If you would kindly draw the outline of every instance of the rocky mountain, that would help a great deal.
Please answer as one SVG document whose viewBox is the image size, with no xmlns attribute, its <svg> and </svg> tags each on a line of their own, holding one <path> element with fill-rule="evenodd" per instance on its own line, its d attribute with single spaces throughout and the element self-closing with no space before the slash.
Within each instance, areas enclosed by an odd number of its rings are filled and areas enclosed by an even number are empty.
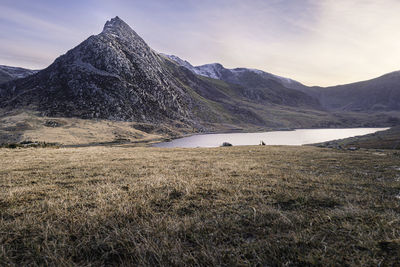
<svg viewBox="0 0 400 267">
<path fill-rule="evenodd" d="M 324 100 L 323 90 L 329 93 L 330 89 L 309 88 L 295 81 L 258 70 L 240 68 L 228 70 L 218 63 L 195 67 L 188 62 L 177 57 L 160 54 L 151 49 L 142 38 L 117 16 L 106 23 L 101 34 L 91 36 L 80 44 L 55 60 L 49 67 L 32 75 L 5 83 L 0 85 L 0 106 L 3 110 L 30 109 L 49 117 L 74 117 L 88 119 L 105 119 L 117 121 L 132 121 L 158 125 L 162 124 L 200 131 L 217 131 L 237 129 L 336 127 L 363 126 L 385 126 L 396 121 L 397 115 L 357 113 L 346 113 L 345 109 L 334 113 L 326 111 L 332 106 Z"/>
<path fill-rule="evenodd" d="M 208 64 L 194 67 L 187 61 L 183 60 L 176 56 L 162 54 L 181 66 L 200 76 L 221 80 L 231 85 L 231 90 L 236 91 L 237 94 L 251 101 L 258 103 L 283 105 L 288 106 L 296 106 L 311 107 L 317 109 L 322 109 L 317 99 L 313 96 L 308 95 L 295 89 L 298 87 L 305 87 L 305 86 L 296 81 L 278 76 L 258 70 L 242 68 L 230 69 L 226 69 L 220 63 Z"/>
<path fill-rule="evenodd" d="M 28 107 L 40 111 L 42 115 L 53 116 L 76 117 L 90 119 L 105 119 L 154 123 L 167 123 L 178 122 L 199 129 L 204 129 L 211 124 L 250 125 L 273 127 L 287 127 L 294 120 L 294 128 L 303 125 L 292 114 L 304 114 L 303 109 L 319 109 L 319 101 L 302 92 L 287 88 L 276 80 L 263 78 L 255 83 L 250 79 L 240 84 L 235 81 L 256 73 L 251 71 L 243 73 L 239 70 L 233 71 L 237 77 L 222 69 L 221 74 L 226 82 L 221 83 L 214 79 L 196 75 L 185 67 L 154 51 L 124 22 L 120 18 L 116 17 L 106 23 L 101 33 L 90 37 L 79 45 L 58 58 L 47 68 L 31 76 L 6 83 L 0 86 L 0 107 L 11 109 Z M 284 108 L 293 110 L 287 114 L 276 111 Z M 307 125 L 312 124 L 312 118 L 307 118 Z M 285 117 L 284 121 L 279 116 Z"/>
<path fill-rule="evenodd" d="M 294 80 L 269 73 L 259 70 L 242 68 L 228 69 L 217 63 L 198 66 L 193 66 L 187 61 L 183 60 L 176 56 L 166 56 L 178 64 L 190 70 L 195 74 L 216 79 L 222 80 L 229 83 L 241 85 L 250 88 L 255 88 L 271 86 L 271 80 L 287 88 L 300 91 L 318 100 L 319 103 L 322 108 L 329 111 L 367 112 L 386 111 L 400 111 L 400 71 L 387 74 L 375 79 L 344 85 L 328 87 L 308 87 Z"/>
<path fill-rule="evenodd" d="M 116 120 L 140 120 L 152 122 L 168 119 L 174 119 L 190 121 L 192 100 L 163 65 L 163 59 L 155 52 L 125 23 L 117 16 L 106 23 L 103 30 L 100 34 L 90 37 L 79 45 L 58 58 L 47 68 L 34 75 L 4 85 L 0 95 L 3 99 L 2 106 L 21 107 L 29 105 L 39 109 L 44 115 L 89 118 L 102 118 Z"/>
<path fill-rule="evenodd" d="M 190 70 L 195 74 L 211 78 L 216 79 L 222 80 L 230 83 L 237 84 L 254 87 L 262 86 L 263 82 L 268 80 L 272 80 L 279 83 L 285 87 L 290 89 L 307 88 L 306 86 L 297 81 L 293 80 L 289 78 L 283 77 L 259 70 L 255 69 L 241 68 L 230 69 L 224 68 L 222 64 L 217 63 L 207 64 L 199 66 L 194 66 L 187 61 L 182 59 L 177 56 L 173 55 L 169 55 L 163 54 L 165 56 L 174 61 L 178 64 Z"/>
<path fill-rule="evenodd" d="M 39 71 L 27 69 L 16 67 L 7 66 L 3 65 L 0 65 L 0 84 L 17 79 L 24 78 L 28 76 L 32 75 L 38 72 Z"/>
</svg>

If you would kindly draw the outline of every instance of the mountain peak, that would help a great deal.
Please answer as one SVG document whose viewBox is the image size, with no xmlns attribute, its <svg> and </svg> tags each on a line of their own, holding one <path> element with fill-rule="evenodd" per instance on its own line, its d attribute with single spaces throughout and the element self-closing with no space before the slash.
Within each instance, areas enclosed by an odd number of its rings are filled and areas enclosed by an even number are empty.
<svg viewBox="0 0 400 267">
<path fill-rule="evenodd" d="M 103 32 L 116 32 L 127 31 L 132 31 L 132 30 L 129 25 L 122 20 L 122 19 L 117 16 L 113 18 L 105 23 L 103 30 Z"/>
</svg>

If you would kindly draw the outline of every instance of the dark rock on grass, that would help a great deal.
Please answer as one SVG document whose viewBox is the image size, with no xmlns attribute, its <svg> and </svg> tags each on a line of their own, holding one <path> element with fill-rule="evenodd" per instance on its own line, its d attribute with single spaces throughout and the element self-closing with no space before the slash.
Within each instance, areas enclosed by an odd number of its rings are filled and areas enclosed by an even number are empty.
<svg viewBox="0 0 400 267">
<path fill-rule="evenodd" d="M 55 128 L 58 127 L 62 126 L 62 124 L 60 122 L 52 120 L 49 120 L 45 122 L 44 125 L 44 126 L 49 127 Z"/>
<path fill-rule="evenodd" d="M 355 151 L 360 149 L 357 147 L 348 147 L 347 150 L 351 151 Z"/>
<path fill-rule="evenodd" d="M 222 147 L 229 147 L 233 146 L 231 143 L 225 142 L 222 144 Z"/>
<path fill-rule="evenodd" d="M 21 141 L 23 142 L 15 143 L 6 143 L 0 144 L 0 148 L 7 148 L 11 149 L 22 148 L 28 148 L 32 147 L 37 148 L 54 147 L 58 147 L 61 145 L 57 143 L 38 142 L 28 141 Z"/>
<path fill-rule="evenodd" d="M 397 240 L 380 241 L 378 244 L 381 250 L 389 252 L 399 252 L 400 250 L 400 239 L 395 239 Z"/>
</svg>

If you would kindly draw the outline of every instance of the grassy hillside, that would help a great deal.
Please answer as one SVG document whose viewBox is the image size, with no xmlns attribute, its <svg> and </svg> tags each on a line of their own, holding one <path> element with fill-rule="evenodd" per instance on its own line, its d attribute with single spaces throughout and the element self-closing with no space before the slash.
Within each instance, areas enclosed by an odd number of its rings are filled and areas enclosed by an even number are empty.
<svg viewBox="0 0 400 267">
<path fill-rule="evenodd" d="M 329 128 L 352 127 L 367 127 L 390 126 L 398 124 L 400 120 L 400 112 L 395 111 L 389 112 L 364 113 L 362 112 L 349 112 L 345 111 L 339 112 L 330 112 L 323 110 L 302 106 L 298 107 L 259 102 L 247 98 L 242 95 L 243 88 L 237 85 L 230 84 L 223 81 L 199 76 L 201 80 L 212 85 L 221 97 L 213 101 L 209 100 L 207 102 L 213 102 L 222 107 L 226 112 L 237 120 L 233 119 L 229 122 L 239 124 L 244 121 L 249 123 L 262 125 L 270 129 L 283 128 Z"/>
<path fill-rule="evenodd" d="M 194 130 L 179 126 L 179 122 L 176 122 L 175 127 L 163 125 L 152 125 L 143 123 L 125 122 L 121 122 L 105 120 L 87 120 L 75 118 L 47 117 L 39 116 L 38 113 L 30 110 L 17 110 L 10 112 L 0 112 L 0 144 L 5 143 L 16 143 L 26 141 L 57 143 L 61 145 L 83 145 L 103 143 L 122 143 L 126 142 L 133 143 L 147 143 L 162 140 L 187 133 L 191 133 Z"/>
<path fill-rule="evenodd" d="M 324 147 L 338 147 L 347 148 L 351 147 L 362 148 L 388 149 L 400 149 L 400 126 L 396 126 L 385 131 L 381 131 L 374 133 L 366 135 L 337 140 L 334 140 L 327 142 L 316 144 L 317 146 Z"/>
<path fill-rule="evenodd" d="M 308 87 L 298 88 L 302 91 L 318 98 L 323 106 L 329 110 L 345 111 L 366 112 L 393 111 L 400 111 L 400 72 L 396 71 L 374 79 L 348 84 L 323 88 L 319 87 Z"/>
<path fill-rule="evenodd" d="M 47 149 L 0 149 L 0 265 L 151 265 L 174 266 L 191 265 L 289 265 L 293 266 L 316 265 L 393 266 L 400 261 L 400 180 L 399 154 L 389 151 L 379 153 L 366 151 L 349 152 L 308 147 L 266 147 L 254 146 L 207 149 L 177 149 L 105 147 Z"/>
<path fill-rule="evenodd" d="M 121 143 L 128 143 L 138 145 L 143 145 L 198 132 L 198 129 L 191 128 L 179 121 L 166 124 L 157 124 L 103 120 L 89 120 L 74 118 L 52 117 L 44 117 L 32 110 L 24 109 L 25 110 L 4 111 L 0 110 L 0 144 L 20 143 L 26 141 L 54 143 L 62 145 L 91 145 Z M 217 110 L 221 110 L 216 120 L 220 120 L 220 123 L 203 123 L 208 132 L 254 132 L 267 131 L 285 128 L 321 128 L 344 127 L 372 127 L 378 125 L 391 126 L 385 119 L 393 115 L 379 114 L 373 115 L 352 113 L 346 114 L 329 114 L 318 111 L 290 109 L 277 106 L 266 110 L 264 106 L 250 105 L 245 107 L 250 111 L 235 116 L 248 116 L 252 115 L 267 122 L 265 126 L 249 123 L 244 123 L 229 114 L 221 107 L 224 103 L 210 102 L 210 110 L 213 106 Z M 205 113 L 211 115 L 215 112 Z M 393 135 L 395 139 L 399 135 Z"/>
</svg>

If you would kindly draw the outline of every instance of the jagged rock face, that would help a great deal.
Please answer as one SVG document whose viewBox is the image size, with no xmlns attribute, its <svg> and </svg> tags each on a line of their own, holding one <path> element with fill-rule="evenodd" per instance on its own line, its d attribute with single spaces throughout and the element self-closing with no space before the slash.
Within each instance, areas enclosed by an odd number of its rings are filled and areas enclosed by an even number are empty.
<svg viewBox="0 0 400 267">
<path fill-rule="evenodd" d="M 242 125 L 246 127 L 250 125 L 274 127 L 311 127 L 321 124 L 310 122 L 316 115 L 307 111 L 317 110 L 319 115 L 322 109 L 319 100 L 324 101 L 324 96 L 295 81 L 253 69 L 227 69 L 219 64 L 210 64 L 194 68 L 189 62 L 156 53 L 124 22 L 117 17 L 105 23 L 104 29 L 100 34 L 92 36 L 59 58 L 47 68 L 33 75 L 0 85 L 0 108 L 23 108 L 28 107 L 40 111 L 45 116 L 75 117 L 91 119 L 105 119 L 144 122 L 152 124 L 166 123 L 172 125 L 183 125 L 190 126 L 199 131 L 211 129 L 213 124 Z M 332 100 L 353 100 L 348 96 L 346 87 L 339 90 L 326 90 L 334 93 Z M 398 107 L 398 93 L 397 87 L 386 94 L 394 99 L 391 107 Z M 371 86 L 371 94 L 372 104 L 376 103 L 375 86 Z M 359 98 L 366 89 L 362 85 L 353 98 Z M 397 76 L 391 80 L 390 89 L 398 82 Z M 288 85 L 304 87 L 298 90 Z M 337 103 L 327 103 L 328 108 Z M 279 112 L 286 109 L 291 112 Z"/>
<path fill-rule="evenodd" d="M 177 86 L 175 79 L 163 65 L 163 58 L 156 53 L 122 20 L 117 17 L 105 23 L 104 30 L 98 35 L 89 37 L 87 40 L 57 59 L 49 67 L 35 75 L 6 85 L 0 93 L 6 100 L 1 104 L 11 106 L 34 104 L 46 115 L 55 116 L 75 116 L 83 118 L 100 118 L 118 120 L 129 120 L 153 122 L 160 122 L 167 119 L 190 121 L 191 117 L 190 108 L 192 104 L 190 99 L 181 87 Z"/>
</svg>

